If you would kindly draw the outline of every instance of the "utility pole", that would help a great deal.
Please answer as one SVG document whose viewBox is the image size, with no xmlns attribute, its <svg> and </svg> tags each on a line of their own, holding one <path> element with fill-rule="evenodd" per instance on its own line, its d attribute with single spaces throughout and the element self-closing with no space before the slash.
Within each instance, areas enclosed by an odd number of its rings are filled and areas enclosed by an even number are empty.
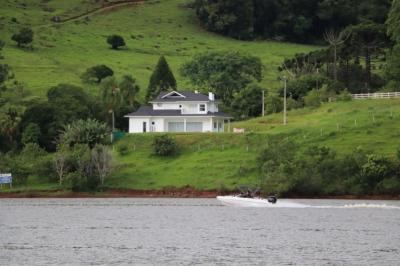
<svg viewBox="0 0 400 266">
<path fill-rule="evenodd" d="M 114 141 L 115 121 L 115 115 L 114 111 L 115 107 L 115 104 L 114 104 L 116 101 L 115 97 L 119 97 L 119 95 L 120 89 L 117 87 L 113 87 L 112 89 L 113 101 L 113 105 L 109 112 L 111 113 L 112 117 L 112 126 L 111 139 L 111 143 L 115 142 Z"/>
<path fill-rule="evenodd" d="M 285 76 L 283 76 L 284 84 L 284 111 L 283 124 L 286 125 L 287 125 L 287 77 Z"/>
<path fill-rule="evenodd" d="M 114 133 L 113 135 L 115 128 L 115 118 L 114 111 L 112 108 L 109 112 L 111 113 L 112 119 L 112 126 L 111 137 L 110 135 L 111 139 L 111 143 L 115 142 L 114 141 Z"/>
<path fill-rule="evenodd" d="M 265 92 L 266 91 L 262 90 L 262 115 L 264 118 L 265 114 Z"/>
</svg>

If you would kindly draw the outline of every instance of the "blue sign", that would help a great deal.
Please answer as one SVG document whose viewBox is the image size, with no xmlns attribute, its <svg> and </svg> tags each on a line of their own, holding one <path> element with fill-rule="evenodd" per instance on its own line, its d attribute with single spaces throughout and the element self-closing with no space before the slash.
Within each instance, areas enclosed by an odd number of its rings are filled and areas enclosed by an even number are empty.
<svg viewBox="0 0 400 266">
<path fill-rule="evenodd" d="M 0 184 L 11 184 L 12 182 L 12 175 L 10 174 L 0 174 Z"/>
</svg>

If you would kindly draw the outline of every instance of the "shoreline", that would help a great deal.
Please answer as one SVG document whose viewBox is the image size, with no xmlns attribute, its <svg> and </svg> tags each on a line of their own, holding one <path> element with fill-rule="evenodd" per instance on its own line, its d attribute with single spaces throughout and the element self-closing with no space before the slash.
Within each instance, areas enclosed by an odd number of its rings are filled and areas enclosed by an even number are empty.
<svg viewBox="0 0 400 266">
<path fill-rule="evenodd" d="M 233 192 L 221 192 L 216 190 L 200 191 L 190 188 L 185 188 L 181 189 L 173 189 L 151 190 L 139 190 L 117 189 L 110 189 L 105 191 L 95 192 L 83 192 L 61 191 L 39 191 L 31 190 L 33 191 L 7 192 L 0 192 L 0 199 L 13 198 L 214 198 L 220 195 L 229 195 L 236 194 Z M 309 196 L 289 195 L 281 198 L 290 199 L 326 199 L 359 200 L 400 200 L 400 195 L 347 195 L 333 196 L 329 195 L 325 196 Z"/>
</svg>

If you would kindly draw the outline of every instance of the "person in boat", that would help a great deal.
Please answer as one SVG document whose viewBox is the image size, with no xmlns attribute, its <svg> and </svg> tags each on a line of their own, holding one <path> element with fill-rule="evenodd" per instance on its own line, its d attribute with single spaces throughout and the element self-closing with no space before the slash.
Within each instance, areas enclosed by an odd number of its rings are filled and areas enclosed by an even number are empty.
<svg viewBox="0 0 400 266">
<path fill-rule="evenodd" d="M 253 198 L 251 191 L 249 189 L 245 192 L 240 194 L 239 197 L 244 198 Z"/>
</svg>

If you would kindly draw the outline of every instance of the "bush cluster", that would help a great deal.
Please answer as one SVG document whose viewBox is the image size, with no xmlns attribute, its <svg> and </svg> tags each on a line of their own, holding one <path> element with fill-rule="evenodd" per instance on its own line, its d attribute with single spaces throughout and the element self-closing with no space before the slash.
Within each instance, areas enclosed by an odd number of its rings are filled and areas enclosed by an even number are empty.
<svg viewBox="0 0 400 266">
<path fill-rule="evenodd" d="M 158 136 L 154 138 L 153 145 L 153 151 L 155 155 L 162 156 L 172 156 L 177 154 L 179 150 L 178 146 L 174 138 L 166 134 L 164 135 Z"/>
<path fill-rule="evenodd" d="M 303 196 L 332 195 L 344 195 L 348 194 L 357 195 L 380 194 L 396 194 L 400 193 L 400 158 L 392 159 L 383 155 L 379 155 L 359 149 L 346 156 L 342 157 L 337 156 L 335 152 L 328 147 L 320 146 L 314 146 L 302 151 L 297 144 L 290 141 L 269 141 L 268 147 L 261 153 L 258 159 L 259 164 L 263 177 L 263 193 L 268 194 L 275 193 L 281 195 Z"/>
</svg>

